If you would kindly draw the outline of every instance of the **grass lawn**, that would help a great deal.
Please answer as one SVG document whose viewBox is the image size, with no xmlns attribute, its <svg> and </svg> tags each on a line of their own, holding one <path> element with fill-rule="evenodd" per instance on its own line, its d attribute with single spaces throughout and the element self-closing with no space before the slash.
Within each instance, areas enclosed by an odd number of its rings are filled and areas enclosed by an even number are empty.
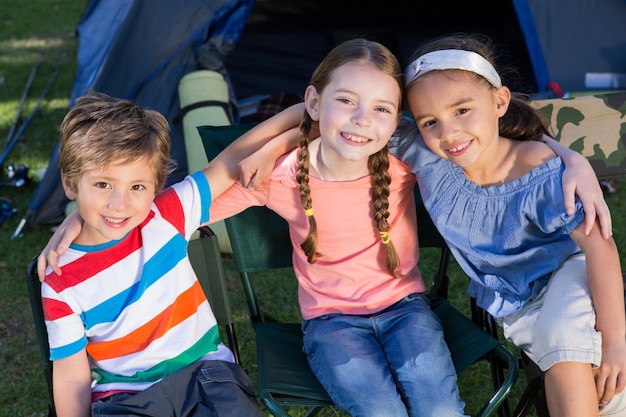
<svg viewBox="0 0 626 417">
<path fill-rule="evenodd" d="M 0 417 L 46 416 L 47 393 L 24 280 L 26 267 L 30 259 L 39 253 L 51 234 L 51 226 L 38 226 L 16 239 L 10 238 L 27 209 L 37 186 L 38 173 L 45 168 L 58 140 L 58 126 L 68 108 L 75 74 L 77 42 L 74 32 L 87 0 L 32 0 L 26 1 L 0 0 L 0 129 L 0 143 L 4 145 L 29 76 L 34 66 L 38 65 L 28 99 L 24 104 L 22 121 L 28 116 L 56 70 L 58 75 L 20 139 L 12 149 L 0 173 L 0 183 L 8 182 L 7 173 L 8 163 L 28 167 L 31 182 L 23 187 L 0 186 L 0 202 L 16 210 L 16 215 L 4 219 L 0 226 L 0 364 L 4 377 L 0 379 Z M 252 329 L 249 325 L 239 281 L 231 261 L 227 256 L 225 260 L 229 276 L 244 366 L 254 381 L 256 373 L 254 365 L 255 348 Z M 459 382 L 463 398 L 468 403 L 468 412 L 475 412 L 488 385 L 487 369 L 475 369 L 462 375 Z M 617 192 L 606 196 L 612 211 L 615 238 L 623 253 L 625 246 L 626 181 L 620 180 L 616 182 Z M 451 264 L 453 286 L 451 290 L 453 302 L 466 311 L 468 301 L 463 292 L 466 281 L 455 265 Z M 285 289 L 285 297 L 292 301 L 295 282 L 291 276 L 274 277 L 266 292 L 275 292 L 276 288 Z M 284 303 L 284 313 L 298 319 L 294 304 Z M 516 392 L 511 397 L 515 403 L 524 382 L 521 376 Z M 327 415 L 339 415 L 331 410 Z"/>
</svg>

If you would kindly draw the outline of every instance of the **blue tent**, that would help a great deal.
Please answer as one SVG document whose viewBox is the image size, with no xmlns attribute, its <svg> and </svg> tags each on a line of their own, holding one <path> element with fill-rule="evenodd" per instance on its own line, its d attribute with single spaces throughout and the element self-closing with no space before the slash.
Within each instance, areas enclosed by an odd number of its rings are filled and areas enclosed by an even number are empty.
<svg viewBox="0 0 626 417">
<path fill-rule="evenodd" d="M 201 69 L 220 71 L 228 81 L 228 75 L 224 66 L 224 57 L 233 50 L 253 5 L 254 0 L 89 0 L 77 29 L 79 41 L 76 78 L 69 106 L 90 88 L 118 97 L 130 99 L 141 105 L 157 110 L 166 116 L 171 125 L 172 156 L 177 162 L 177 169 L 169 178 L 169 183 L 180 180 L 187 172 L 187 167 L 182 124 L 177 88 L 179 80 L 187 73 Z M 67 203 L 60 181 L 57 145 L 25 215 L 13 236 L 18 235 L 24 227 L 28 228 L 36 224 L 56 224 L 63 220 Z M 236 97 L 231 90 L 232 101 Z"/>
</svg>

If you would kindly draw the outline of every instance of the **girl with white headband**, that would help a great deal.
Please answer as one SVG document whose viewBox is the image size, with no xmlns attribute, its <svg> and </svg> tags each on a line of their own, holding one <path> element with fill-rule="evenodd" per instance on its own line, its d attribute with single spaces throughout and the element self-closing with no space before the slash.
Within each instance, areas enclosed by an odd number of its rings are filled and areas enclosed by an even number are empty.
<svg viewBox="0 0 626 417">
<path fill-rule="evenodd" d="M 467 292 L 503 326 L 504 336 L 523 350 L 545 373 L 545 388 L 550 416 L 626 416 L 626 406 L 622 392 L 626 384 L 626 327 L 622 278 L 618 252 L 613 238 L 603 239 L 598 226 L 585 234 L 583 208 L 578 200 L 573 215 L 563 214 L 564 200 L 561 188 L 564 166 L 562 160 L 540 140 L 548 132 L 545 120 L 524 101 L 515 97 L 503 84 L 492 62 L 489 45 L 477 38 L 465 36 L 449 36 L 424 45 L 405 72 L 406 97 L 413 121 L 401 124 L 396 136 L 396 153 L 416 170 L 424 204 L 460 265 L 471 279 Z"/>
</svg>

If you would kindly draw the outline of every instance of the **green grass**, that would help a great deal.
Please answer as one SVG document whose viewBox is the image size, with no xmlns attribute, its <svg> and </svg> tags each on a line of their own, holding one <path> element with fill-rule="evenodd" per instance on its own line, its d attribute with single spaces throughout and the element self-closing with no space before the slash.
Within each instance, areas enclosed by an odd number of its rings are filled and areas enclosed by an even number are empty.
<svg viewBox="0 0 626 417">
<path fill-rule="evenodd" d="M 59 68 L 59 74 L 19 141 L 12 150 L 0 173 L 0 182 L 7 182 L 6 169 L 9 162 L 26 165 L 32 178 L 38 170 L 46 167 L 49 158 L 58 140 L 58 126 L 68 107 L 75 73 L 77 42 L 74 32 L 86 0 L 46 0 L 26 1 L 0 0 L 0 76 L 3 80 L 0 86 L 0 143 L 3 149 L 21 97 L 32 69 L 36 64 L 40 64 L 23 110 L 23 120 L 29 115 L 56 69 Z M 45 416 L 47 396 L 24 278 L 26 264 L 43 246 L 51 234 L 49 227 L 38 227 L 26 233 L 23 238 L 13 240 L 9 239 L 30 202 L 37 184 L 35 180 L 23 188 L 0 187 L 0 203 L 5 202 L 19 212 L 0 224 L 0 364 L 4 377 L 0 378 L 0 417 Z"/>
<path fill-rule="evenodd" d="M 60 69 L 58 76 L 19 142 L 13 149 L 7 161 L 25 165 L 33 179 L 32 183 L 22 188 L 0 187 L 0 203 L 6 202 L 18 210 L 17 215 L 6 219 L 0 226 L 0 368 L 4 371 L 0 381 L 0 417 L 46 416 L 47 393 L 25 285 L 25 272 L 28 261 L 42 249 L 51 234 L 50 226 L 38 226 L 26 232 L 23 237 L 11 240 L 11 236 L 27 209 L 37 185 L 36 172 L 45 168 L 58 139 L 58 126 L 68 107 L 75 74 L 77 39 L 73 34 L 87 0 L 32 0 L 26 1 L 0 0 L 0 76 L 4 80 L 0 85 L 0 143 L 3 147 L 27 80 L 34 65 L 41 62 L 23 111 L 24 118 L 28 115 L 56 69 Z M 243 365 L 254 380 L 256 376 L 254 336 L 247 315 L 239 280 L 231 261 L 225 257 L 242 356 Z M 489 375 L 486 367 L 477 367 L 460 375 L 459 385 L 469 413 L 473 413 L 482 402 L 489 387 Z M 277 314 L 286 319 L 298 320 L 298 312 L 294 297 L 295 281 L 290 275 L 274 275 L 263 291 L 281 300 L 275 304 L 281 306 Z M 615 237 L 619 248 L 625 248 L 626 181 L 620 180 L 617 184 L 618 192 L 606 197 L 612 211 Z M 465 278 L 452 263 L 451 268 L 452 285 L 451 292 L 452 302 L 467 313 L 468 301 L 464 294 Z M 511 398 L 515 402 L 525 382 L 522 375 Z M 6 163 L 0 174 L 0 182 L 6 182 Z M 323 415 L 330 416 L 340 415 L 332 410 Z M 431 267 L 423 263 L 422 268 L 426 272 Z"/>
</svg>

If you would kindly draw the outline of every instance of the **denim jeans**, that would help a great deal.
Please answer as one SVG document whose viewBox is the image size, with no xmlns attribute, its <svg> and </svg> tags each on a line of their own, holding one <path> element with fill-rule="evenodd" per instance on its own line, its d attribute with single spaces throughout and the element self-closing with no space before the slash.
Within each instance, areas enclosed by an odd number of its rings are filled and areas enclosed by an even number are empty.
<svg viewBox="0 0 626 417">
<path fill-rule="evenodd" d="M 454 417 L 463 416 L 464 403 L 460 400 L 456 374 L 438 317 L 431 311 L 426 296 L 418 293 L 410 295 L 382 311 L 367 316 L 331 314 L 304 321 L 302 325 L 304 334 L 304 350 L 313 371 L 332 399 L 339 408 L 354 417 L 398 417 L 403 416 Z"/>
</svg>

